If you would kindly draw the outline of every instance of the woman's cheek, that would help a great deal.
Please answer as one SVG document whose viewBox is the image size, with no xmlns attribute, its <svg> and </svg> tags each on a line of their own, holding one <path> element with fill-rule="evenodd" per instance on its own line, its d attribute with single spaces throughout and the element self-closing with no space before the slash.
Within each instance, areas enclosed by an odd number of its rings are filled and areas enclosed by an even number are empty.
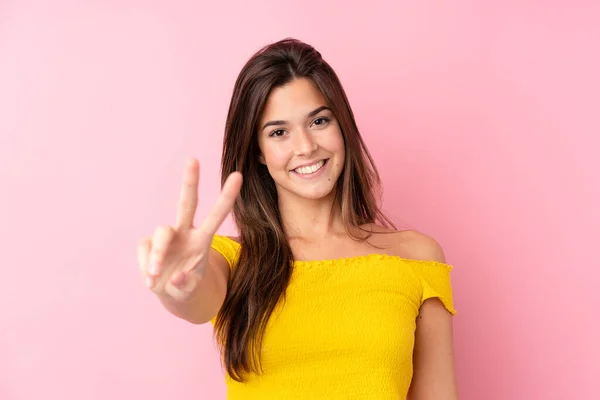
<svg viewBox="0 0 600 400">
<path fill-rule="evenodd" d="M 281 169 L 286 167 L 289 161 L 288 152 L 281 148 L 275 148 L 271 147 L 265 150 L 265 157 L 267 164 L 271 166 L 271 168 L 276 169 Z"/>
</svg>

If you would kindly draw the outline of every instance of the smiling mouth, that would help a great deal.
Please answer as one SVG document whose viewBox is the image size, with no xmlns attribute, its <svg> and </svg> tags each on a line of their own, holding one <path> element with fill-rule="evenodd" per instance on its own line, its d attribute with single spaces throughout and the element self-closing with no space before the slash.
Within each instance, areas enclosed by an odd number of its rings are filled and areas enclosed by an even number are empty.
<svg viewBox="0 0 600 400">
<path fill-rule="evenodd" d="M 300 175 L 308 175 L 312 174 L 316 172 L 325 166 L 328 160 L 329 159 L 324 159 L 326 160 L 321 160 L 311 165 L 307 166 L 300 167 L 293 170 L 292 171 Z"/>
</svg>

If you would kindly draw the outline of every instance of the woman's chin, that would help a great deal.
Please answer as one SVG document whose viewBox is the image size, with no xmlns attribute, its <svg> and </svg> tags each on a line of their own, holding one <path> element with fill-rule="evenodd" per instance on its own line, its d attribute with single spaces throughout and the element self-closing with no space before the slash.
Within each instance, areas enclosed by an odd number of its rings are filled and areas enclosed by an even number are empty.
<svg viewBox="0 0 600 400">
<path fill-rule="evenodd" d="M 288 181 L 283 184 L 281 183 L 277 185 L 280 199 L 282 196 L 289 197 L 301 198 L 308 200 L 324 200 L 329 198 L 334 195 L 336 184 L 331 182 L 334 179 L 326 178 L 319 182 L 313 181 L 300 182 Z"/>
<path fill-rule="evenodd" d="M 327 187 L 323 187 L 321 188 L 317 187 L 311 188 L 307 190 L 300 190 L 296 192 L 296 196 L 309 200 L 317 200 L 326 199 L 333 195 L 334 190 L 335 186 L 327 185 Z"/>
</svg>

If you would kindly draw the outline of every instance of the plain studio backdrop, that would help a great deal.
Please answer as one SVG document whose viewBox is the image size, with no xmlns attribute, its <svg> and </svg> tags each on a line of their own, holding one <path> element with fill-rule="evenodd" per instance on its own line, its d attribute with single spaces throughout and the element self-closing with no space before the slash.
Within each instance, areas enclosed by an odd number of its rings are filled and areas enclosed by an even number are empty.
<svg viewBox="0 0 600 400">
<path fill-rule="evenodd" d="M 226 113 L 235 78 L 246 60 L 261 46 L 291 35 L 316 46 L 339 74 L 355 112 L 358 125 L 380 169 L 384 184 L 383 206 L 399 226 L 422 230 L 439 240 L 454 268 L 456 360 L 462 400 L 597 399 L 597 379 L 600 372 L 599 321 L 600 156 L 600 7 L 593 1 L 258 1 L 207 2 L 162 0 L 77 1 L 5 0 L 0 3 L 0 237 L 2 267 L 0 297 L 0 400 L 62 399 L 224 399 L 225 388 L 210 326 L 193 326 L 168 314 L 141 282 L 136 259 L 137 240 L 159 224 L 173 223 L 184 161 L 193 155 L 202 162 L 199 222 L 218 195 L 220 151 Z M 234 233 L 230 220 L 220 232 Z"/>
</svg>

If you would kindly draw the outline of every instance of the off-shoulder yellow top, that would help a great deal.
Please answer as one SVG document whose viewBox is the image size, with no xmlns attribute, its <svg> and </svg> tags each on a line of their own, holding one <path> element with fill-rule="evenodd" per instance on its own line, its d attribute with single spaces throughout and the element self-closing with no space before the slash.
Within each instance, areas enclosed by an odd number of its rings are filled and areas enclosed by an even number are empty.
<svg viewBox="0 0 600 400">
<path fill-rule="evenodd" d="M 427 299 L 435 297 L 440 299 L 448 311 L 454 313 L 450 274 L 452 266 L 434 261 L 421 261 L 380 254 L 373 254 L 357 257 L 318 261 L 295 261 L 291 280 L 286 293 L 286 301 L 279 304 L 268 322 L 262 346 L 262 374 L 249 376 L 246 383 L 239 383 L 226 376 L 228 399 L 261 400 L 314 400 L 318 399 L 337 400 L 362 399 L 385 400 L 405 399 L 411 382 L 413 370 L 412 360 L 417 316 L 421 305 Z M 240 244 L 224 236 L 215 235 L 211 246 L 226 258 L 230 266 L 235 266 Z"/>
</svg>

